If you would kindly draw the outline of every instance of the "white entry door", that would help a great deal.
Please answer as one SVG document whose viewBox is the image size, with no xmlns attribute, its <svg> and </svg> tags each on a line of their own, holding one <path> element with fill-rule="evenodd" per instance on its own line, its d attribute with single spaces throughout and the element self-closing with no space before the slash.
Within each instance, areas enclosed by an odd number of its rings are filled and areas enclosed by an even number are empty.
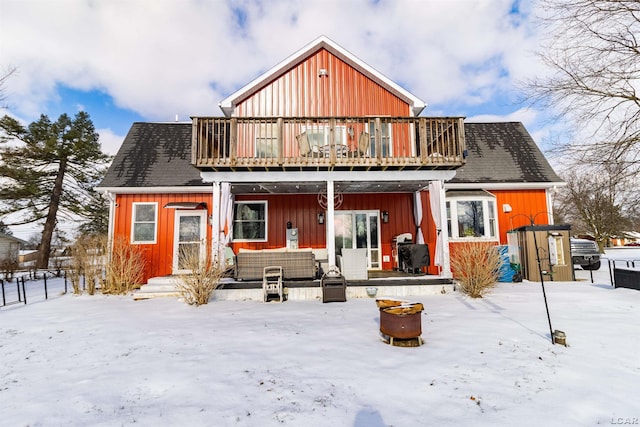
<svg viewBox="0 0 640 427">
<path fill-rule="evenodd" d="M 379 211 L 335 211 L 335 240 L 336 254 L 340 255 L 343 248 L 367 248 L 367 265 L 368 269 L 376 270 L 381 269 L 381 257 L 379 227 Z"/>
<path fill-rule="evenodd" d="M 192 211 L 176 210 L 175 215 L 174 235 L 173 264 L 172 270 L 174 274 L 183 274 L 192 272 L 185 264 L 185 257 L 180 254 L 195 254 L 203 263 L 206 257 L 206 210 Z"/>
</svg>

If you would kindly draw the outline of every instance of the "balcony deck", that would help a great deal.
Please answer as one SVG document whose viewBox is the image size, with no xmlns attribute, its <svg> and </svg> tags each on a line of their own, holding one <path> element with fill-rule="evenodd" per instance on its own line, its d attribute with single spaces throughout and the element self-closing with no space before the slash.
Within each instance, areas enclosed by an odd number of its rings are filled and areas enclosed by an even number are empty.
<svg viewBox="0 0 640 427">
<path fill-rule="evenodd" d="M 444 117 L 440 118 L 412 117 L 367 116 L 357 117 L 192 117 L 193 128 L 192 139 L 192 163 L 198 168 L 208 171 L 288 171 L 363 170 L 383 170 L 456 169 L 464 164 L 466 156 L 463 117 Z"/>
</svg>

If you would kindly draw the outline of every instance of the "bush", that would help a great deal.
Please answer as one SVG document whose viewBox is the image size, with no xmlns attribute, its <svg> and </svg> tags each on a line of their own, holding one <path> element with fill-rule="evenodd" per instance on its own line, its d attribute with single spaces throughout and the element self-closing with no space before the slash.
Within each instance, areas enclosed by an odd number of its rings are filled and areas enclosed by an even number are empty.
<svg viewBox="0 0 640 427">
<path fill-rule="evenodd" d="M 82 236 L 69 249 L 70 257 L 65 270 L 67 277 L 71 282 L 74 294 L 81 294 L 82 290 L 80 286 L 81 278 L 84 277 L 87 292 L 91 295 L 95 294 L 97 284 L 103 281 L 102 274 L 104 267 L 104 257 L 107 247 L 107 240 L 105 236 Z"/>
<path fill-rule="evenodd" d="M 138 246 L 131 245 L 123 238 L 118 238 L 114 240 L 109 261 L 106 265 L 106 270 L 105 279 L 102 288 L 102 294 L 126 294 L 141 286 L 144 278 L 144 272 L 146 264 L 144 254 Z"/>
<path fill-rule="evenodd" d="M 180 275 L 176 284 L 176 288 L 181 295 L 188 304 L 197 306 L 207 304 L 214 292 L 220 286 L 220 280 L 224 274 L 224 270 L 216 257 L 213 261 L 209 255 L 204 259 L 200 258 L 200 250 L 194 250 L 194 246 L 186 246 L 180 250 L 179 258 L 180 256 L 179 264 L 185 270 L 189 270 L 190 273 Z"/>
<path fill-rule="evenodd" d="M 460 284 L 463 292 L 474 298 L 480 298 L 494 287 L 498 279 L 502 261 L 499 253 L 494 245 L 490 243 L 471 242 L 457 244 L 451 256 L 451 263 L 454 277 Z"/>
<path fill-rule="evenodd" d="M 5 280 L 12 280 L 13 277 L 19 266 L 19 263 L 15 260 L 7 258 L 0 260 L 0 272 Z"/>
</svg>

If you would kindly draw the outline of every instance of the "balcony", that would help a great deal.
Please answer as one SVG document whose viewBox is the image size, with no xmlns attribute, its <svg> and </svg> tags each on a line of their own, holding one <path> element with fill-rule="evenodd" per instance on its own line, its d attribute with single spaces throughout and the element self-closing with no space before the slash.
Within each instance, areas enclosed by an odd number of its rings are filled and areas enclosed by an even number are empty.
<svg viewBox="0 0 640 427">
<path fill-rule="evenodd" d="M 455 169 L 463 165 L 466 158 L 463 117 L 430 118 L 426 117 L 410 117 L 368 116 L 357 117 L 192 117 L 192 163 L 200 169 L 210 171 L 235 171 L 354 170 Z"/>
</svg>

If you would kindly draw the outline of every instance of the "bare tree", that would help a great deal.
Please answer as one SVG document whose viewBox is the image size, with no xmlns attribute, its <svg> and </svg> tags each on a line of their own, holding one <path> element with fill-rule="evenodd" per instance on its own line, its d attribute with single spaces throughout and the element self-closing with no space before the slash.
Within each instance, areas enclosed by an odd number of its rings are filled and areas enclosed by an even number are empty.
<svg viewBox="0 0 640 427">
<path fill-rule="evenodd" d="M 548 36 L 538 54 L 541 59 L 551 70 L 550 74 L 531 81 L 527 85 L 531 99 L 555 110 L 566 120 L 573 122 L 582 137 L 563 147 L 566 153 L 571 153 L 577 161 L 593 164 L 616 163 L 622 166 L 621 173 L 637 176 L 640 163 L 640 21 L 640 1 L 634 0 L 541 0 L 541 22 Z"/>
<path fill-rule="evenodd" d="M 605 168 L 575 171 L 563 177 L 567 185 L 561 189 L 555 202 L 561 205 L 557 209 L 565 220 L 571 221 L 573 234 L 592 234 L 602 251 L 608 240 L 613 237 L 623 234 L 630 226 L 628 206 L 636 206 L 628 199 L 634 195 L 629 189 L 624 175 L 619 174 L 619 165 L 615 164 Z"/>
</svg>

